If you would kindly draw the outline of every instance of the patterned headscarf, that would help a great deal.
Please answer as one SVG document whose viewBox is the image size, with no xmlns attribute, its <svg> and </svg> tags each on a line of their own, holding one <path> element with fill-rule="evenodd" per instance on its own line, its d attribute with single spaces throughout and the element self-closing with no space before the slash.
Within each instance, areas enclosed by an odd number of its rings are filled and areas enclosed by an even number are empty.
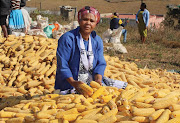
<svg viewBox="0 0 180 123">
<path fill-rule="evenodd" d="M 97 9 L 93 8 L 94 7 L 85 6 L 85 7 L 79 10 L 78 15 L 78 21 L 80 21 L 80 20 L 84 14 L 91 13 L 95 16 L 97 23 L 98 24 L 100 20 L 100 14 Z"/>
</svg>

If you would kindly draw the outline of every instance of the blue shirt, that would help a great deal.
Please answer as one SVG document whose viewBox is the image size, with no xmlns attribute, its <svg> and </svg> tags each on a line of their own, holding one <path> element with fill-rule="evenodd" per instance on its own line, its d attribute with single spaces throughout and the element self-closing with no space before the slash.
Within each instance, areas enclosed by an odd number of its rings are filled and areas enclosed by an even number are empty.
<svg viewBox="0 0 180 123">
<path fill-rule="evenodd" d="M 148 10 L 146 9 L 144 9 L 143 16 L 144 24 L 145 22 L 146 27 L 148 27 L 149 21 L 149 16 L 150 14 Z M 137 12 L 136 17 L 136 21 L 138 21 L 138 15 L 141 10 L 141 9 Z"/>
<path fill-rule="evenodd" d="M 65 80 L 68 78 L 73 77 L 76 81 L 78 78 L 79 67 L 80 57 L 80 37 L 79 30 L 80 28 L 79 27 L 66 33 L 62 35 L 58 41 L 57 54 L 57 67 L 56 74 L 55 89 L 60 89 L 61 91 L 74 88 Z M 103 76 L 104 75 L 104 71 L 106 67 L 106 64 L 103 53 L 103 42 L 101 38 L 97 35 L 96 35 L 95 31 L 93 31 L 90 36 L 91 36 L 92 48 L 94 56 L 93 65 L 93 79 L 95 74 L 99 74 Z"/>
</svg>

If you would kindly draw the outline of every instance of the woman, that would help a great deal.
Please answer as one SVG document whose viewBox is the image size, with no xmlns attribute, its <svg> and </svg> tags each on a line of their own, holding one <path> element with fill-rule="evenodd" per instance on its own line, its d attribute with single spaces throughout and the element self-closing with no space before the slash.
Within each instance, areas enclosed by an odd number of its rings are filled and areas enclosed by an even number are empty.
<svg viewBox="0 0 180 123">
<path fill-rule="evenodd" d="M 58 42 L 57 53 L 57 68 L 55 85 L 55 89 L 60 89 L 62 94 L 73 93 L 71 92 L 75 90 L 80 93 L 81 93 L 81 91 L 78 86 L 84 82 L 88 84 L 88 86 L 93 79 L 95 81 L 102 85 L 102 80 L 106 66 L 106 63 L 103 54 L 103 42 L 101 38 L 93 31 L 96 26 L 99 23 L 100 19 L 100 14 L 96 9 L 92 7 L 87 6 L 83 8 L 78 12 L 78 21 L 80 26 L 75 29 L 68 32 L 61 36 Z"/>
<path fill-rule="evenodd" d="M 146 4 L 144 3 L 142 3 L 140 7 L 140 9 L 136 15 L 136 22 L 137 22 L 140 35 L 142 43 L 146 43 L 145 42 L 147 36 L 147 32 L 149 21 L 149 12 L 146 8 Z"/>
<path fill-rule="evenodd" d="M 24 27 L 25 27 L 23 18 L 22 11 L 20 9 L 20 4 L 21 0 L 11 0 L 12 9 L 9 17 L 9 27 L 12 33 L 12 31 L 18 31 L 23 32 L 24 31 Z"/>
<path fill-rule="evenodd" d="M 25 29 L 25 33 L 27 33 L 30 29 L 31 23 L 31 21 L 32 23 L 31 18 L 27 10 L 23 8 L 26 6 L 26 0 L 21 0 L 21 1 L 20 5 L 23 17 L 24 21 Z"/>
</svg>

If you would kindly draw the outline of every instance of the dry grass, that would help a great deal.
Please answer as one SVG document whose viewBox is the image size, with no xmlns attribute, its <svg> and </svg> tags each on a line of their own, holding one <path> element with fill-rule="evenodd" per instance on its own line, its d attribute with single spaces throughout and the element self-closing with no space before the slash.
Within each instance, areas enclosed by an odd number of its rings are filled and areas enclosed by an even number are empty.
<svg viewBox="0 0 180 123">
<path fill-rule="evenodd" d="M 92 6 L 96 8 L 101 12 L 99 13 L 111 13 L 117 11 L 115 12 L 124 13 L 137 13 L 138 10 L 141 3 L 141 1 L 139 0 L 122 0 L 125 2 L 114 3 L 110 3 L 104 0 L 32 0 L 27 3 L 27 6 L 30 6 L 39 8 L 40 6 L 40 1 L 42 4 L 42 9 L 51 10 L 59 10 L 59 6 L 65 5 L 76 6 L 78 10 L 83 7 L 87 5 Z M 171 4 L 180 4 L 179 1 L 180 0 L 144 0 L 144 1 L 147 5 L 147 7 L 151 14 L 165 14 L 166 12 L 166 5 Z"/>
</svg>

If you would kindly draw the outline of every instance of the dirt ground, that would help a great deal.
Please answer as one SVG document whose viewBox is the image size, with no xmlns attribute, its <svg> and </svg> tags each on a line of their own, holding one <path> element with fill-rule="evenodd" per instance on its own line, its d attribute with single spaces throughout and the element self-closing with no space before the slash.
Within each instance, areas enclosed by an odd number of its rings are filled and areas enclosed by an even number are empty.
<svg viewBox="0 0 180 123">
<path fill-rule="evenodd" d="M 41 3 L 41 8 L 45 10 L 59 10 L 59 6 L 65 6 L 69 5 L 75 7 L 77 7 L 77 10 L 87 5 L 92 6 L 96 8 L 101 12 L 99 13 L 112 13 L 116 11 L 116 12 L 121 13 L 127 13 L 136 14 L 138 10 L 141 3 L 141 0 L 120 0 L 123 2 L 113 3 L 108 2 L 105 0 L 32 0 L 28 2 L 27 1 L 27 6 L 35 7 L 40 8 L 40 1 Z M 147 7 L 151 14 L 165 14 L 166 12 L 166 6 L 169 4 L 180 4 L 180 1 L 178 0 L 144 0 L 144 1 L 147 5 Z"/>
</svg>

